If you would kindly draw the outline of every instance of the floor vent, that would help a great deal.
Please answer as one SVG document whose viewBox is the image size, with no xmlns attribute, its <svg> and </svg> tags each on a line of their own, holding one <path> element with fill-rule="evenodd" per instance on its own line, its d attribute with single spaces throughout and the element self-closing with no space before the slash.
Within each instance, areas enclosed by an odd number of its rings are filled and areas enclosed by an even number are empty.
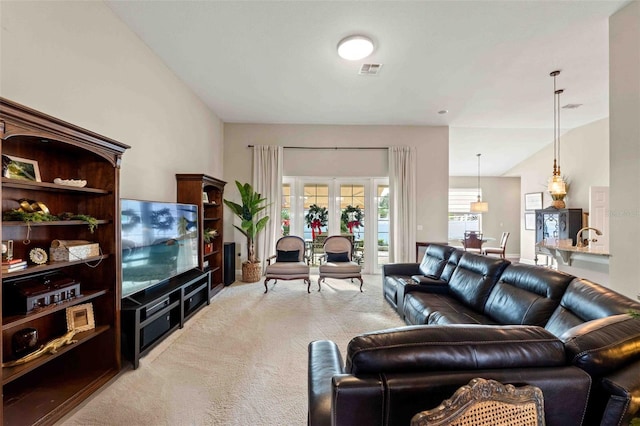
<svg viewBox="0 0 640 426">
<path fill-rule="evenodd" d="M 377 75 L 379 72 L 382 66 L 382 64 L 363 64 L 360 69 L 359 72 L 360 75 Z"/>
</svg>

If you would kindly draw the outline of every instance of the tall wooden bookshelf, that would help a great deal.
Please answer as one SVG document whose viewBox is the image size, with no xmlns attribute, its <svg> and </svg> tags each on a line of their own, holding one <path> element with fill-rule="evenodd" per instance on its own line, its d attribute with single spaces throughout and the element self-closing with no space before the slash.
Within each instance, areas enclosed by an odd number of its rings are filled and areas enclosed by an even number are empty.
<svg viewBox="0 0 640 426">
<path fill-rule="evenodd" d="M 22 357 L 15 354 L 13 336 L 25 329 L 37 329 L 38 347 L 67 333 L 67 309 L 89 303 L 95 319 L 95 328 L 75 334 L 76 342 L 21 365 L 2 368 L 2 423 L 6 425 L 29 424 L 51 424 L 65 415 L 118 373 L 121 367 L 120 348 L 120 305 L 121 283 L 119 272 L 120 259 L 119 174 L 121 157 L 128 146 L 10 101 L 0 97 L 0 131 L 3 172 L 1 190 L 3 214 L 21 207 L 21 201 L 27 200 L 57 216 L 64 212 L 87 215 L 97 219 L 97 227 L 93 233 L 83 220 L 58 220 L 28 223 L 18 220 L 3 220 L 0 228 L 2 241 L 13 241 L 13 258 L 30 259 L 31 249 L 39 248 L 50 257 L 44 264 L 30 263 L 26 269 L 2 274 L 2 363 Z M 31 307 L 23 303 L 20 296 L 10 298 L 9 290 L 23 287 L 28 282 L 46 286 L 52 275 L 66 277 L 80 284 L 80 293 L 67 298 L 41 299 Z M 99 251 L 88 258 L 51 262 L 49 248 L 53 240 L 86 240 L 99 244 Z M 33 179 L 14 173 L 15 161 L 20 165 L 21 159 L 37 163 L 41 179 Z M 53 183 L 55 178 L 87 180 L 86 187 L 76 187 Z M 7 173 L 8 163 L 12 168 Z"/>
<path fill-rule="evenodd" d="M 223 198 L 226 182 L 204 174 L 176 174 L 177 186 L 177 202 L 197 205 L 199 210 L 198 221 L 198 230 L 200 234 L 199 255 L 199 265 L 202 270 L 211 272 L 211 297 L 224 287 L 223 218 Z M 203 235 L 207 230 L 214 230 L 218 233 L 211 241 L 208 247 L 205 243 Z"/>
</svg>

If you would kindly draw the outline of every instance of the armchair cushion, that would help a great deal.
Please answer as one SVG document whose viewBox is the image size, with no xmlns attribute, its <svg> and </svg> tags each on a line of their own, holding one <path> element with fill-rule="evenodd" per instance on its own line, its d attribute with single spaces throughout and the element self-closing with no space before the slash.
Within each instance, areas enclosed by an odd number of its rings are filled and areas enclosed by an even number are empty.
<svg viewBox="0 0 640 426">
<path fill-rule="evenodd" d="M 288 251 L 284 250 L 277 250 L 277 254 L 276 261 L 279 262 L 298 262 L 299 260 L 300 250 L 292 250 Z"/>
<path fill-rule="evenodd" d="M 285 279 L 292 276 L 309 276 L 309 267 L 306 263 L 301 261 L 295 262 L 276 262 L 266 267 L 266 276 L 269 277 Z"/>
<path fill-rule="evenodd" d="M 348 252 L 344 252 L 334 253 L 328 252 L 327 255 L 327 262 L 348 262 L 350 261 L 349 257 Z"/>
</svg>

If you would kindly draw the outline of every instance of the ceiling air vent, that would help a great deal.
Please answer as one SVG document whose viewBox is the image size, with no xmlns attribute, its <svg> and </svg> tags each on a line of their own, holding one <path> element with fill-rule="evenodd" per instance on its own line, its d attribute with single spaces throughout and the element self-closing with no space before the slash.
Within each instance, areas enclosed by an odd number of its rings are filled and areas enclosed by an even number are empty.
<svg viewBox="0 0 640 426">
<path fill-rule="evenodd" d="M 562 107 L 564 109 L 574 109 L 578 108 L 583 104 L 568 104 Z"/>
<path fill-rule="evenodd" d="M 377 75 L 379 72 L 382 66 L 382 64 L 363 64 L 360 69 L 359 72 L 360 75 Z"/>
</svg>

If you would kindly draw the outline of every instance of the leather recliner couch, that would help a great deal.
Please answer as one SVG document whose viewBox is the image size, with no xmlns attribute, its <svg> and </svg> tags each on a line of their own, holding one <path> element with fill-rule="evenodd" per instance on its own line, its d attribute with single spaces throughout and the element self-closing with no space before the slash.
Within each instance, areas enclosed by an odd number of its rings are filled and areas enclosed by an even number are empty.
<svg viewBox="0 0 640 426">
<path fill-rule="evenodd" d="M 430 245 L 421 263 L 385 265 L 383 271 L 383 295 L 408 325 L 404 327 L 368 333 L 354 338 L 349 344 L 345 364 L 338 347 L 331 341 L 314 341 L 309 346 L 309 425 L 384 425 L 407 424 L 413 415 L 422 410 L 433 408 L 474 377 L 482 377 L 516 385 L 532 384 L 541 388 L 545 399 L 545 417 L 548 425 L 625 424 L 640 411 L 640 319 L 627 314 L 631 310 L 640 310 L 640 304 L 600 285 L 553 270 L 459 251 L 450 247 Z"/>
</svg>

